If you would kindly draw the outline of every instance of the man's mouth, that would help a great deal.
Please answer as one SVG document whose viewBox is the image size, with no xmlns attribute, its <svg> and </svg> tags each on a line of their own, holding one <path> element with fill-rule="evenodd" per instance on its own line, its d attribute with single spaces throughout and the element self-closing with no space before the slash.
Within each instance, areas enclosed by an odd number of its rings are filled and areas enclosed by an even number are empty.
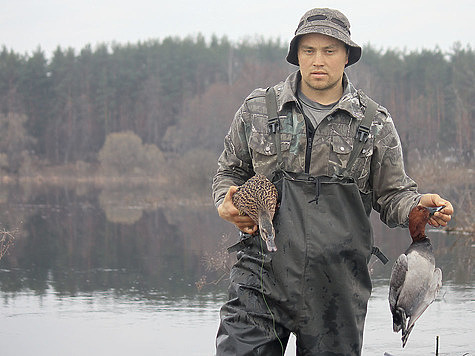
<svg viewBox="0 0 475 356">
<path fill-rule="evenodd" d="M 327 75 L 327 73 L 322 71 L 317 71 L 315 72 L 311 72 L 311 75 L 314 76 L 320 77 L 323 76 Z"/>
</svg>

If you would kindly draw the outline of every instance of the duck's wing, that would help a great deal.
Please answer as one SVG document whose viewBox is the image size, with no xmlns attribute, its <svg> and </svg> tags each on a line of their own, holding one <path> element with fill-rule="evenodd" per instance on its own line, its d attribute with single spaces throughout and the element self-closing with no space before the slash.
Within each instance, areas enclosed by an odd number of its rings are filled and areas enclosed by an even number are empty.
<svg viewBox="0 0 475 356">
<path fill-rule="evenodd" d="M 407 255 L 401 254 L 395 262 L 393 266 L 390 279 L 389 294 L 389 302 L 391 311 L 394 313 L 399 296 L 406 277 L 406 274 L 408 270 L 408 262 Z"/>
<path fill-rule="evenodd" d="M 417 306 L 410 317 L 406 330 L 403 329 L 402 336 L 403 347 L 406 345 L 409 335 L 414 327 L 415 323 L 427 308 L 433 301 L 437 295 L 440 288 L 442 284 L 442 273 L 440 269 L 436 268 L 432 277 L 431 282 L 423 299 Z"/>
<path fill-rule="evenodd" d="M 419 317 L 420 317 L 427 308 L 435 299 L 442 285 L 442 272 L 439 268 L 435 268 L 430 284 L 426 292 L 422 301 L 413 312 L 411 316 L 409 321 L 408 328 L 411 328 Z"/>
<path fill-rule="evenodd" d="M 406 279 L 406 275 L 408 270 L 408 260 L 407 255 L 403 254 L 398 257 L 392 268 L 392 271 L 390 281 L 389 296 L 389 300 L 390 308 L 393 318 L 393 331 L 398 333 L 401 329 L 405 330 L 406 326 L 406 312 L 403 307 L 398 307 L 398 302 L 402 288 Z"/>
</svg>

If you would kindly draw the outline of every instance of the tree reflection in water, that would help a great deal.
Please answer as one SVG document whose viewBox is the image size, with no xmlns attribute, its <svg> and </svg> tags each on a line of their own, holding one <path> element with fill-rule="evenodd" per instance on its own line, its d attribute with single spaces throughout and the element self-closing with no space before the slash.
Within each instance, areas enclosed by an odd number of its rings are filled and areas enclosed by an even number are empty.
<svg viewBox="0 0 475 356">
<path fill-rule="evenodd" d="M 171 200 L 166 192 L 140 187 L 109 187 L 100 191 L 86 185 L 60 188 L 43 186 L 6 188 L 0 184 L 0 224 L 4 229 L 21 226 L 14 245 L 0 262 L 0 295 L 3 300 L 3 312 L 7 314 L 1 333 L 11 342 L 1 352 L 9 355 L 37 353 L 41 355 L 58 354 L 64 349 L 73 347 L 77 354 L 90 353 L 90 344 L 101 354 L 189 354 L 189 342 L 197 346 L 194 355 L 211 354 L 219 316 L 218 309 L 225 299 L 228 269 L 236 255 L 227 255 L 225 248 L 237 240 L 237 231 L 219 218 L 209 199 L 206 204 L 191 200 Z M 410 349 L 419 354 L 428 354 L 434 335 L 441 333 L 445 349 L 465 352 L 470 349 L 469 334 L 471 330 L 469 303 L 462 311 L 458 306 L 473 299 L 473 261 L 471 254 L 474 237 L 466 235 L 451 235 L 429 231 L 438 264 L 444 272 L 444 284 L 440 298 L 425 314 L 418 331 L 423 334 L 414 339 Z M 387 299 L 387 285 L 392 263 L 384 266 L 372 257 L 371 266 L 374 288 L 368 311 L 364 354 L 380 354 L 400 349 L 400 339 L 391 331 L 391 320 Z M 375 243 L 393 261 L 411 243 L 407 230 L 386 228 L 373 216 Z M 295 354 L 295 341 L 292 341 L 285 355 Z M 458 328 L 453 335 L 449 332 L 455 323 Z M 26 337 L 29 343 L 18 342 Z M 43 342 L 49 346 L 35 347 Z M 216 286 L 211 282 L 221 280 Z"/>
<path fill-rule="evenodd" d="M 164 192 L 145 186 L 114 186 L 98 191 L 94 189 L 40 187 L 25 189 L 18 187 L 0 192 L 0 222 L 6 229 L 22 220 L 22 229 L 13 249 L 0 261 L 1 268 L 10 272 L 0 274 L 1 291 L 15 292 L 30 289 L 41 295 L 51 284 L 58 294 L 113 290 L 117 294 L 130 294 L 153 298 L 158 291 L 170 296 L 191 295 L 213 291 L 225 292 L 227 269 L 234 258 L 225 252 L 225 248 L 237 239 L 236 229 L 219 218 L 210 200 L 205 204 L 200 204 L 195 201 L 171 201 Z M 430 236 L 435 250 L 437 263 L 444 270 L 444 280 L 460 284 L 471 283 L 473 266 L 470 252 L 474 236 L 452 235 L 430 231 Z M 388 229 L 379 223 L 377 216 L 373 216 L 375 243 L 393 261 L 411 242 L 405 229 Z M 390 274 L 391 263 L 385 266 L 377 261 L 371 263 L 373 279 L 387 279 Z M 204 283 L 204 276 L 207 282 L 223 280 L 217 287 Z M 196 286 L 196 282 L 202 282 L 200 292 Z"/>
<path fill-rule="evenodd" d="M 203 258 L 207 252 L 214 250 L 217 242 L 225 232 L 233 232 L 232 228 L 220 220 L 211 204 L 207 206 L 188 206 L 161 201 L 163 195 L 142 187 L 116 187 L 105 189 L 100 192 L 92 189 L 77 195 L 73 189 L 41 188 L 36 191 L 26 190 L 10 191 L 7 199 L 1 202 L 0 221 L 6 228 L 18 221 L 23 221 L 22 230 L 14 246 L 1 262 L 1 268 L 11 271 L 0 277 L 2 291 L 18 292 L 26 288 L 42 294 L 50 282 L 59 294 L 72 294 L 82 291 L 100 291 L 112 289 L 117 293 L 144 293 L 160 290 L 172 295 L 196 294 L 195 284 L 204 274 L 208 274 Z"/>
</svg>

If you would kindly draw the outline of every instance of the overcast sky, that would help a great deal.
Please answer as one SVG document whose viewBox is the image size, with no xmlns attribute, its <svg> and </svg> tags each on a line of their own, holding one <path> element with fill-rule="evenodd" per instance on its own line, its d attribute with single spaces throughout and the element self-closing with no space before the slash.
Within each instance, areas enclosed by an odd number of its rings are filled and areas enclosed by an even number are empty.
<svg viewBox="0 0 475 356">
<path fill-rule="evenodd" d="M 224 35 L 233 41 L 260 36 L 273 39 L 280 38 L 286 43 L 291 39 L 300 18 L 306 10 L 316 7 L 334 7 L 345 13 L 350 20 L 353 40 L 361 45 L 369 43 L 380 49 L 394 48 L 412 50 L 424 48 L 433 49 L 437 46 L 448 52 L 456 41 L 475 47 L 475 0 L 395 0 L 391 1 L 377 0 L 342 1 L 276 0 L 154 0 L 0 0 L 0 44 L 21 54 L 31 53 L 40 46 L 49 57 L 57 46 L 79 50 L 87 44 L 94 46 L 99 43 L 135 43 L 152 39 L 162 39 L 168 36 L 184 37 L 201 33 L 208 39 L 214 34 L 220 37 Z"/>
</svg>

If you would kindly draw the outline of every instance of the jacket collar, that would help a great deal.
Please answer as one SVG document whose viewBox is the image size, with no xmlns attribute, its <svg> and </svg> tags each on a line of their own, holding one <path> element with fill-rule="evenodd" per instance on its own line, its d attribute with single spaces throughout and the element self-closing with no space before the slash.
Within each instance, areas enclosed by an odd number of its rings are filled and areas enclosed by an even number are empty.
<svg viewBox="0 0 475 356">
<path fill-rule="evenodd" d="M 361 105 L 359 95 L 357 90 L 349 80 L 347 74 L 343 72 L 343 85 L 344 89 L 343 94 L 338 103 L 332 108 L 331 113 L 332 113 L 339 109 L 347 112 L 352 116 L 358 119 L 362 119 L 365 116 L 361 109 Z M 299 69 L 289 75 L 282 86 L 277 87 L 277 90 L 282 92 L 278 96 L 278 112 L 282 111 L 285 106 L 292 102 L 299 107 L 297 96 L 298 84 L 301 79 L 301 75 Z"/>
</svg>

